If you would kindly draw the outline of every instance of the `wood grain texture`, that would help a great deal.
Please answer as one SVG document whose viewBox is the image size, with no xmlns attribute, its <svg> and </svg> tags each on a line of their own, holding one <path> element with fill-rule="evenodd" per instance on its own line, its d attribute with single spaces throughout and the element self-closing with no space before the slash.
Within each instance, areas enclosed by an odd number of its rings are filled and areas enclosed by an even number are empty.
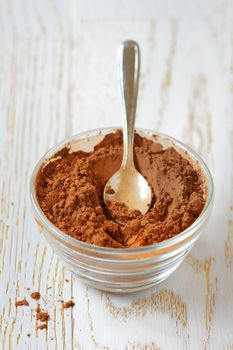
<svg viewBox="0 0 233 350">
<path fill-rule="evenodd" d="M 110 1 L 54 0 L 43 1 L 1 0 L 0 5 L 0 148 L 0 349 L 35 349 L 168 350 L 172 349 L 197 350 L 233 349 L 233 138 L 233 6 L 231 1 L 215 0 L 202 2 L 147 0 L 142 4 L 139 0 L 123 2 Z M 161 130 L 191 145 L 206 160 L 213 174 L 215 183 L 215 203 L 212 216 L 205 231 L 190 255 L 169 279 L 155 288 L 128 296 L 121 296 L 102 293 L 87 287 L 67 271 L 39 232 L 31 213 L 29 197 L 29 183 L 32 170 L 37 160 L 53 145 L 64 138 L 87 129 L 121 124 L 116 68 L 116 50 L 119 43 L 128 37 L 140 42 L 142 53 L 142 72 L 138 106 L 137 126 Z M 30 298 L 31 292 L 39 290 L 41 294 L 40 306 L 49 312 L 48 330 L 36 330 L 37 323 L 35 313 L 38 302 Z M 61 300 L 69 300 L 72 296 L 76 307 L 66 310 L 62 309 Z M 29 307 L 15 307 L 15 301 L 24 298 L 30 303 Z"/>
</svg>

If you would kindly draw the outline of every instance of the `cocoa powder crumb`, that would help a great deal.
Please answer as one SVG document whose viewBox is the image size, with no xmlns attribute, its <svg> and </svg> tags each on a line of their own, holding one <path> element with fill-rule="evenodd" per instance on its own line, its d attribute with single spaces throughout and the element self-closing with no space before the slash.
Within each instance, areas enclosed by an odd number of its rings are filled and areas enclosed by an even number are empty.
<svg viewBox="0 0 233 350">
<path fill-rule="evenodd" d="M 115 192 L 116 191 L 112 188 L 110 187 L 112 186 L 108 186 L 106 189 L 106 193 L 109 194 L 114 194 Z"/>
<path fill-rule="evenodd" d="M 39 313 L 41 310 L 40 306 L 38 305 L 36 309 L 35 308 L 36 313 Z"/>
<path fill-rule="evenodd" d="M 38 311 L 36 317 L 36 319 L 42 322 L 48 321 L 50 317 L 48 313 L 45 311 Z"/>
<path fill-rule="evenodd" d="M 37 300 L 39 300 L 41 296 L 40 292 L 34 292 L 32 293 L 31 294 L 31 298 Z"/>
<path fill-rule="evenodd" d="M 17 301 L 16 300 L 15 305 L 16 307 L 21 306 L 29 306 L 29 304 L 26 299 L 21 300 Z"/>
<path fill-rule="evenodd" d="M 74 306 L 76 304 L 71 300 L 68 301 L 64 303 L 63 303 L 62 307 L 64 308 L 62 309 L 66 309 Z"/>
<path fill-rule="evenodd" d="M 40 324 L 42 325 L 37 325 L 36 328 L 37 330 L 41 330 L 46 329 L 48 328 L 47 324 Z"/>
<path fill-rule="evenodd" d="M 88 153 L 82 151 L 72 152 L 68 146 L 58 152 L 56 158 L 42 165 L 36 177 L 35 188 L 37 199 L 42 210 L 49 220 L 66 234 L 78 240 L 100 246 L 118 248 L 135 248 L 149 245 L 166 240 L 180 233 L 192 224 L 202 212 L 206 199 L 205 184 L 201 169 L 173 147 L 165 148 L 155 140 L 150 140 L 135 133 L 134 146 L 135 165 L 138 171 L 146 178 L 154 193 L 151 206 L 146 214 L 142 215 L 138 212 L 130 213 L 121 203 L 112 207 L 112 212 L 117 213 L 126 226 L 121 226 L 113 220 L 103 203 L 103 190 L 109 178 L 119 169 L 122 159 L 122 132 L 117 132 L 106 135 L 102 141 L 94 147 L 94 150 Z"/>
</svg>

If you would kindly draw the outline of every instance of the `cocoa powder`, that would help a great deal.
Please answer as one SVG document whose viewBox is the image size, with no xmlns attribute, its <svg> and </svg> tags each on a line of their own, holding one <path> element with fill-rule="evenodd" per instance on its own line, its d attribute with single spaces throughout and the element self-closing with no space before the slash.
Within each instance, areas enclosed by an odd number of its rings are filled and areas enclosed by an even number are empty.
<svg viewBox="0 0 233 350">
<path fill-rule="evenodd" d="M 69 300 L 65 302 L 62 304 L 63 309 L 71 308 L 76 304 L 72 301 L 74 300 Z"/>
<path fill-rule="evenodd" d="M 41 292 L 32 292 L 30 296 L 31 296 L 31 298 L 35 300 L 39 300 L 41 296 L 40 293 Z"/>
<path fill-rule="evenodd" d="M 50 316 L 49 316 L 48 312 L 44 311 L 38 311 L 36 315 L 36 320 L 38 320 L 42 322 L 45 322 L 49 320 Z"/>
<path fill-rule="evenodd" d="M 47 330 L 48 329 L 48 325 L 45 323 L 43 324 L 37 325 L 36 328 L 37 330 L 41 330 L 46 329 Z"/>
<path fill-rule="evenodd" d="M 119 214 L 124 217 L 125 226 L 121 226 L 112 219 L 103 202 L 103 189 L 108 179 L 119 169 L 122 158 L 122 134 L 119 130 L 108 135 L 89 153 L 81 151 L 72 152 L 68 146 L 57 153 L 54 158 L 42 166 L 37 175 L 35 185 L 37 198 L 43 212 L 52 223 L 65 233 L 81 241 L 100 246 L 119 248 L 134 248 L 153 244 L 170 238 L 180 233 L 192 224 L 199 216 L 205 206 L 205 186 L 200 169 L 183 156 L 173 147 L 165 149 L 158 142 L 142 137 L 135 133 L 134 148 L 136 168 L 147 180 L 153 190 L 153 198 L 150 210 L 143 217 L 139 211 L 129 216 L 123 205 L 118 205 Z"/>
<path fill-rule="evenodd" d="M 50 320 L 50 316 L 48 312 L 44 310 L 41 310 L 40 304 L 38 304 L 36 308 L 34 310 L 36 314 L 36 330 L 47 330 L 48 328 L 48 321 Z M 62 308 L 64 309 L 73 308 L 75 304 L 76 303 L 72 300 L 65 301 L 67 302 L 62 301 Z M 29 304 L 25 297 L 24 299 L 20 300 L 14 302 L 16 307 L 21 306 L 29 306 Z M 41 296 L 40 292 L 34 292 L 30 294 L 31 298 L 37 301 L 41 298 Z M 27 333 L 27 337 L 31 337 L 31 333 Z M 30 287 L 25 289 L 30 290 Z M 67 278 L 66 281 L 68 281 Z"/>
<path fill-rule="evenodd" d="M 21 306 L 29 306 L 29 304 L 27 300 L 25 299 L 17 301 L 16 300 L 15 305 L 16 307 Z"/>
</svg>

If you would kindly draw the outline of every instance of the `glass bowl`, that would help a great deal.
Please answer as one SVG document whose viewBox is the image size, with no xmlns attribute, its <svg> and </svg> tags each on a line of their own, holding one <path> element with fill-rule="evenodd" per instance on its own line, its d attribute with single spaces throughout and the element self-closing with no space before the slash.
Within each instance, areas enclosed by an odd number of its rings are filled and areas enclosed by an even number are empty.
<svg viewBox="0 0 233 350">
<path fill-rule="evenodd" d="M 192 161 L 194 165 L 201 169 L 205 180 L 206 202 L 204 209 L 196 221 L 189 227 L 179 234 L 165 241 L 152 245 L 140 248 L 121 249 L 117 248 L 108 248 L 96 246 L 83 242 L 77 240 L 67 235 L 50 222 L 44 214 L 40 207 L 35 194 L 35 177 L 41 166 L 44 163 L 68 143 L 73 151 L 82 150 L 87 151 L 91 151 L 95 145 L 101 141 L 105 135 L 120 128 L 103 128 L 80 133 L 62 142 L 54 147 L 42 157 L 35 167 L 31 178 L 30 187 L 30 194 L 34 216 L 37 223 L 40 229 L 55 252 L 60 258 L 66 268 L 82 279 L 89 285 L 98 289 L 106 291 L 121 293 L 133 292 L 148 288 L 165 280 L 180 264 L 189 252 L 200 235 L 203 232 L 212 208 L 214 188 L 211 174 L 207 166 L 197 153 L 182 143 L 167 135 L 150 130 L 140 129 L 135 129 L 139 134 L 150 139 L 155 139 L 162 144 L 165 148 L 172 145 L 179 152 L 184 156 Z"/>
</svg>

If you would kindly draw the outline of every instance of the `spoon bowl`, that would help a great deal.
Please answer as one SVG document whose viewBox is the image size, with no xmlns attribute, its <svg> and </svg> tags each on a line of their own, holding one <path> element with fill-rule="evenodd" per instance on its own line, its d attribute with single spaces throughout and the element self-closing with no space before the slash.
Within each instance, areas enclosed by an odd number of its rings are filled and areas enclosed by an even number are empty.
<svg viewBox="0 0 233 350">
<path fill-rule="evenodd" d="M 109 202 L 122 203 L 126 206 L 129 211 L 138 210 L 141 214 L 145 214 L 148 210 L 151 202 L 151 190 L 145 178 L 133 167 L 129 169 L 122 168 L 111 177 L 108 182 L 105 188 L 104 195 L 104 201 L 108 204 Z M 123 222 L 116 217 L 115 219 L 118 223 L 122 224 Z"/>
</svg>

